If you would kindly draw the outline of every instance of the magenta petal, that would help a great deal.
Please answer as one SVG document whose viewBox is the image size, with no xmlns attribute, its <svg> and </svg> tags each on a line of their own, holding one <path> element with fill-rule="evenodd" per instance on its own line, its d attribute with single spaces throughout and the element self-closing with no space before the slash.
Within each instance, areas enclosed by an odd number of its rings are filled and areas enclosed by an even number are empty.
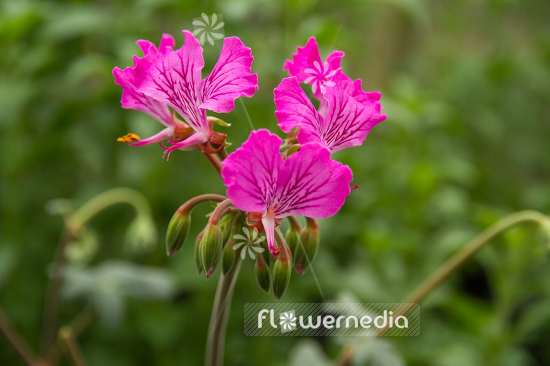
<svg viewBox="0 0 550 366">
<path fill-rule="evenodd" d="M 293 60 L 286 60 L 284 64 L 283 70 L 287 70 L 290 76 L 296 76 L 299 82 L 304 82 L 310 75 L 304 71 L 313 67 L 315 61 L 322 65 L 323 62 L 320 56 L 317 43 L 315 37 L 311 37 L 307 43 L 304 47 L 297 47 L 297 53 L 292 55 Z"/>
<path fill-rule="evenodd" d="M 274 99 L 277 109 L 275 113 L 279 126 L 285 132 L 289 132 L 296 127 L 307 129 L 314 133 L 320 130 L 320 126 L 322 119 L 309 99 L 300 86 L 296 77 L 284 78 L 278 87 L 274 91 L 275 97 Z"/>
<path fill-rule="evenodd" d="M 256 131 L 252 131 L 247 141 L 223 161 L 222 177 L 227 189 L 227 195 L 231 200 L 233 205 L 242 211 L 257 212 L 264 212 L 271 206 L 277 187 L 277 181 L 283 162 L 279 149 L 282 142 L 281 138 L 265 129 L 261 129 Z"/>
<path fill-rule="evenodd" d="M 158 52 L 162 53 L 160 54 L 165 54 L 173 51 L 173 47 L 175 46 L 175 42 L 173 38 L 170 34 L 163 33 L 159 47 Z"/>
<path fill-rule="evenodd" d="M 327 102 L 323 117 L 322 122 L 318 131 L 320 138 L 332 152 L 335 152 L 348 147 L 359 146 L 363 143 L 368 133 L 375 125 L 384 120 L 387 116 L 380 113 L 381 107 L 379 101 L 365 101 L 363 105 L 337 86 L 332 88 L 327 88 L 325 95 Z M 298 137 L 299 143 L 305 143 L 311 141 L 307 134 L 302 134 L 302 137 L 308 137 L 305 141 L 301 141 L 299 133 Z"/>
<path fill-rule="evenodd" d="M 172 107 L 198 132 L 209 134 L 209 128 L 204 111 L 199 111 L 198 104 L 200 100 L 201 72 L 204 65 L 202 54 L 202 48 L 191 32 L 184 30 L 185 42 L 183 46 L 177 50 L 158 57 L 150 63 L 148 72 L 141 75 L 139 91 Z"/>
<path fill-rule="evenodd" d="M 279 177 L 276 195 L 275 216 L 279 218 L 294 215 L 300 215 L 315 218 L 323 218 L 331 216 L 338 212 L 350 192 L 349 184 L 352 179 L 352 172 L 349 167 L 330 159 L 330 151 L 317 143 L 302 145 L 301 150 L 289 156 L 285 162 Z"/>
<path fill-rule="evenodd" d="M 203 102 L 200 107 L 208 109 L 218 113 L 227 113 L 234 109 L 234 100 L 241 96 L 251 97 L 258 88 L 257 81 L 257 74 L 251 74 L 251 66 L 253 59 L 250 48 L 244 46 L 240 39 L 236 37 L 230 37 L 224 39 L 223 47 L 219 59 L 210 75 L 202 81 L 203 96 L 202 97 Z"/>
<path fill-rule="evenodd" d="M 127 144 L 129 145 L 134 146 L 141 146 L 159 142 L 172 138 L 172 137 L 174 133 L 174 128 L 172 127 L 167 127 L 155 135 L 145 139 L 141 139 L 135 142 L 131 142 Z"/>
<path fill-rule="evenodd" d="M 341 51 L 335 50 L 327 57 L 326 61 L 327 61 L 329 65 L 331 70 L 336 70 L 340 68 L 340 64 L 341 58 L 345 56 L 345 53 Z"/>
<path fill-rule="evenodd" d="M 344 91 L 350 95 L 356 100 L 362 104 L 368 106 L 380 100 L 381 96 L 381 92 L 366 92 L 362 90 L 361 84 L 362 82 L 360 78 L 354 81 L 343 74 L 338 74 L 340 85 Z"/>
<path fill-rule="evenodd" d="M 122 108 L 139 110 L 148 114 L 163 124 L 167 127 L 173 125 L 173 122 L 171 114 L 168 108 L 165 104 L 138 91 L 135 81 L 137 72 L 139 72 L 140 65 L 139 60 L 135 57 L 136 66 L 133 68 L 128 67 L 123 70 L 117 67 L 113 68 L 113 74 L 115 78 L 115 83 L 121 86 L 123 91 L 121 99 Z"/>
</svg>

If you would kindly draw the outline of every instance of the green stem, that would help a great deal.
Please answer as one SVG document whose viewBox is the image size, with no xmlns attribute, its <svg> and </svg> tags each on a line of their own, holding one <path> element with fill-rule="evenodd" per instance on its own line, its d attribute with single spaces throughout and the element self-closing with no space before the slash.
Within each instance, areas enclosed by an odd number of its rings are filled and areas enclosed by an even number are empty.
<svg viewBox="0 0 550 366">
<path fill-rule="evenodd" d="M 151 216 L 151 210 L 148 202 L 144 196 L 139 192 L 129 188 L 114 188 L 97 195 L 86 203 L 72 215 L 70 217 L 68 221 L 69 227 L 76 234 L 81 227 L 97 214 L 105 209 L 117 204 L 125 203 L 133 206 L 136 211 L 136 215 L 144 215 Z"/>
<path fill-rule="evenodd" d="M 416 288 L 402 303 L 420 303 L 435 289 L 443 282 L 447 279 L 482 248 L 498 235 L 510 228 L 518 224 L 526 222 L 534 222 L 539 224 L 548 233 L 550 233 L 550 218 L 543 214 L 536 211 L 527 210 L 517 212 L 505 217 L 464 245 L 463 249 L 458 252 L 445 262 Z M 351 365 L 355 351 L 355 347 L 351 345 L 347 345 L 344 349 L 340 358 L 335 364 L 340 366 Z M 386 328 L 377 331 L 377 336 L 385 334 Z M 403 313 L 398 313 L 393 316 L 407 315 Z"/>
<path fill-rule="evenodd" d="M 62 284 L 62 270 L 66 262 L 65 251 L 70 242 L 74 239 L 85 224 L 96 215 L 100 212 L 116 204 L 125 203 L 134 207 L 137 216 L 144 215 L 151 216 L 151 211 L 148 203 L 146 199 L 141 193 L 129 188 L 114 188 L 99 194 L 87 202 L 74 213 L 67 218 L 65 222 L 65 228 L 57 248 L 53 266 L 52 274 L 48 288 L 44 313 L 41 346 L 42 355 L 48 360 L 51 360 L 54 354 L 54 347 L 58 313 L 60 291 Z"/>
<path fill-rule="evenodd" d="M 468 260 L 495 237 L 506 230 L 520 223 L 532 221 L 540 224 L 543 228 L 550 229 L 550 219 L 543 214 L 535 211 L 521 211 L 510 215 L 502 219 L 467 243 L 463 248 L 444 263 L 415 289 L 404 301 L 406 303 L 418 303 L 425 299 L 431 292 L 464 264 Z"/>
<path fill-rule="evenodd" d="M 223 365 L 223 361 L 225 337 L 227 322 L 236 279 L 240 270 L 241 260 L 239 253 L 236 254 L 235 262 L 225 277 L 221 272 L 219 280 L 214 303 L 211 316 L 207 341 L 206 352 L 205 366 L 219 366 Z"/>
</svg>

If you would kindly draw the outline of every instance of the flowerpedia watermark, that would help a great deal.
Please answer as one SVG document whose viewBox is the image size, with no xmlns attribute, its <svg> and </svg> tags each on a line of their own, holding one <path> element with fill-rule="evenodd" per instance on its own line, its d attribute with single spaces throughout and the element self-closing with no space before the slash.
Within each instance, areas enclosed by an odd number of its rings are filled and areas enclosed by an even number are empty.
<svg viewBox="0 0 550 366">
<path fill-rule="evenodd" d="M 259 236 L 258 230 L 255 227 L 253 230 L 243 227 L 242 229 L 246 236 L 236 234 L 232 237 L 235 239 L 235 244 L 232 250 L 237 250 L 245 245 L 240 254 L 243 261 L 246 257 L 247 252 L 252 260 L 257 259 L 254 252 L 263 253 L 265 249 L 259 245 L 265 240 L 265 236 Z"/>
<path fill-rule="evenodd" d="M 279 323 L 281 327 L 281 332 L 283 333 L 291 331 L 296 329 L 296 323 L 297 319 L 295 315 L 295 311 L 293 310 L 288 312 L 283 312 L 279 317 Z"/>
<path fill-rule="evenodd" d="M 244 331 L 246 336 L 418 336 L 420 332 L 420 306 L 416 303 L 249 303 L 244 306 Z"/>
<path fill-rule="evenodd" d="M 210 45 L 214 45 L 215 41 L 224 38 L 224 23 L 221 14 L 213 14 L 209 16 L 202 12 L 201 17 L 194 18 L 192 23 L 194 27 L 193 35 L 197 37 L 201 45 L 204 45 L 206 40 Z"/>
</svg>

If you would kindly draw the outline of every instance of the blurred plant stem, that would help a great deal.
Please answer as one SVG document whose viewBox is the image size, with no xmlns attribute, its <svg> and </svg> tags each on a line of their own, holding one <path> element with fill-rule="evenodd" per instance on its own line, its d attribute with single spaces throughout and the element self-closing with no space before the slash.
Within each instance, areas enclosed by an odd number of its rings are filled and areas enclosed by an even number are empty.
<svg viewBox="0 0 550 366">
<path fill-rule="evenodd" d="M 66 261 L 65 251 L 68 246 L 78 235 L 80 231 L 88 221 L 100 212 L 116 204 L 125 203 L 131 205 L 136 210 L 136 216 L 144 215 L 151 216 L 151 211 L 148 203 L 145 197 L 139 192 L 129 188 L 114 188 L 99 194 L 87 202 L 76 211 L 65 218 L 65 227 L 57 248 L 47 293 L 46 302 L 44 313 L 41 346 L 41 353 L 47 360 L 51 360 L 55 353 L 54 348 L 59 305 L 60 291 L 63 280 L 62 272 Z"/>
<path fill-rule="evenodd" d="M 401 302 L 406 303 L 420 303 L 434 290 L 447 279 L 480 250 L 498 235 L 519 224 L 527 222 L 534 222 L 540 225 L 544 231 L 547 241 L 550 240 L 550 218 L 540 212 L 529 210 L 516 212 L 505 217 L 475 237 L 464 245 L 463 248 L 456 253 L 440 266 Z M 351 365 L 355 353 L 355 349 L 353 345 L 346 345 L 342 351 L 341 355 L 336 364 L 340 366 Z M 382 328 L 377 332 L 377 336 L 383 335 L 387 328 Z M 396 313 L 394 316 L 406 315 L 406 313 Z"/>
<path fill-rule="evenodd" d="M 70 326 L 65 326 L 60 329 L 59 333 L 59 337 L 63 345 L 64 350 L 70 362 L 74 366 L 86 366 L 87 364 L 83 357 L 81 350 L 76 339 L 76 335 Z"/>
<path fill-rule="evenodd" d="M 33 366 L 46 365 L 46 363 L 40 359 L 36 357 L 30 349 L 28 345 L 21 336 L 15 328 L 11 325 L 2 308 L 0 308 L 0 329 L 6 338 L 8 342 L 19 355 L 26 365 Z"/>
<path fill-rule="evenodd" d="M 463 249 L 458 252 L 450 258 L 444 263 L 416 288 L 403 302 L 406 303 L 418 303 L 422 301 L 438 286 L 457 270 L 495 237 L 510 228 L 518 224 L 526 222 L 535 222 L 542 226 L 547 237 L 550 235 L 550 218 L 540 212 L 527 210 L 517 212 L 505 217 L 464 245 Z"/>
<path fill-rule="evenodd" d="M 241 256 L 237 253 L 233 266 L 225 276 L 221 272 L 217 288 L 211 316 L 207 340 L 205 366 L 219 366 L 223 365 L 223 361 L 225 337 L 227 322 L 231 304 L 235 283 L 240 269 L 241 261 Z"/>
</svg>

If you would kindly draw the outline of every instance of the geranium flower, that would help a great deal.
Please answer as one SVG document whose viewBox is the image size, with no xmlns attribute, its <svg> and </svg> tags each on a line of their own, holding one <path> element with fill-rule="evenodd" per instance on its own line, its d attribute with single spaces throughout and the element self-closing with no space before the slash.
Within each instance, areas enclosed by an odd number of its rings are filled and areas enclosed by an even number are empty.
<svg viewBox="0 0 550 366">
<path fill-rule="evenodd" d="M 321 58 L 315 37 L 311 37 L 304 47 L 297 47 L 297 53 L 293 54 L 293 60 L 286 60 L 284 64 L 283 70 L 287 70 L 290 76 L 295 76 L 299 82 L 303 82 L 311 85 L 314 96 L 319 99 L 323 94 L 326 87 L 330 87 L 335 85 L 334 77 L 341 71 L 340 63 L 340 59 L 345 55 L 344 52 L 335 50 L 323 62 Z"/>
<path fill-rule="evenodd" d="M 172 146 L 166 149 L 165 153 L 178 149 L 199 146 L 207 148 L 209 143 L 222 144 L 226 136 L 212 131 L 212 123 L 206 116 L 206 109 L 219 113 L 227 113 L 234 109 L 234 100 L 241 96 L 251 97 L 257 88 L 257 74 L 251 74 L 251 64 L 253 59 L 250 48 L 244 46 L 238 37 L 225 38 L 219 59 L 209 76 L 201 81 L 201 71 L 204 65 L 203 50 L 198 41 L 191 32 L 184 30 L 185 42 L 181 48 L 175 51 L 170 48 L 174 43 L 171 37 L 158 50 L 148 42 L 142 40 L 140 44 L 145 55 L 142 59 L 134 58 L 135 68 L 123 70 L 127 78 L 120 78 L 116 82 L 123 86 L 123 91 L 130 95 L 144 96 L 157 103 L 150 107 L 140 109 L 135 107 L 137 101 L 133 104 L 125 103 L 125 97 L 123 93 L 123 107 L 144 110 L 166 126 L 160 133 L 148 139 L 147 143 L 157 142 L 169 137 L 173 138 Z M 168 120 L 165 113 L 166 105 L 170 106 L 184 119 L 185 123 L 175 118 Z M 149 112 L 162 109 L 162 118 Z M 127 141 L 135 146 L 139 141 Z M 113 73 L 121 75 L 116 67 Z"/>
<path fill-rule="evenodd" d="M 284 160 L 280 152 L 281 138 L 264 129 L 252 132 L 247 141 L 223 161 L 222 177 L 227 189 L 227 194 L 234 206 L 241 210 L 256 214 L 260 218 L 267 237 L 270 252 L 277 258 L 280 249 L 275 246 L 274 235 L 275 227 L 282 218 L 294 215 L 301 215 L 313 218 L 326 218 L 338 212 L 350 192 L 349 184 L 352 179 L 352 172 L 349 167 L 330 159 L 330 151 L 318 144 L 303 144 L 300 150 Z"/>
<path fill-rule="evenodd" d="M 279 86 L 274 90 L 276 109 L 275 114 L 278 120 L 278 124 L 284 132 L 290 132 L 294 127 L 299 127 L 298 140 L 300 144 L 315 142 L 327 147 L 332 153 L 348 147 L 359 146 L 363 143 L 369 131 L 378 123 L 386 119 L 386 115 L 381 113 L 381 106 L 376 96 L 371 97 L 360 90 L 360 80 L 347 84 L 348 92 L 337 84 L 333 87 L 326 87 L 320 107 L 318 112 L 298 83 L 297 77 L 284 78 Z M 358 99 L 354 98 L 350 93 L 357 93 Z"/>
</svg>

